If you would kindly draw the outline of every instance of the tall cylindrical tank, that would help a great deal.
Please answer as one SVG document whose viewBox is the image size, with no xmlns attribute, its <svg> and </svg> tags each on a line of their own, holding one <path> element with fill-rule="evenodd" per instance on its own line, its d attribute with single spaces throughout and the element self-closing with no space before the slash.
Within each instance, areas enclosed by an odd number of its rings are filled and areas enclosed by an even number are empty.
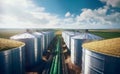
<svg viewBox="0 0 120 74">
<path fill-rule="evenodd" d="M 42 58 L 44 46 L 44 34 L 43 34 L 39 32 L 34 32 L 33 34 L 36 38 L 37 36 L 37 49 L 38 49 L 37 54 L 38 58 L 37 56 L 37 63 L 41 63 L 40 62 Z"/>
<path fill-rule="evenodd" d="M 16 48 L 12 50 L 12 62 L 13 60 L 12 65 L 12 74 L 25 74 L 25 48 L 23 47 L 18 47 L 20 48 Z"/>
<path fill-rule="evenodd" d="M 50 31 L 49 34 L 49 43 L 48 46 L 50 44 L 54 37 L 54 31 Z"/>
<path fill-rule="evenodd" d="M 45 48 L 45 43 L 46 45 L 45 40 L 46 42 L 46 38 L 45 34 L 42 34 L 44 33 L 37 31 L 39 32 L 35 32 L 36 34 L 42 36 L 41 40 L 42 42 L 41 46 L 42 44 L 42 52 L 43 52 Z"/>
<path fill-rule="evenodd" d="M 72 63 L 81 67 L 82 60 L 79 60 L 83 58 L 81 57 L 82 55 L 82 46 L 81 46 L 84 40 L 80 39 L 78 39 L 72 38 L 71 41 L 71 61 Z"/>
<path fill-rule="evenodd" d="M 12 53 L 11 52 L 13 51 L 10 50 L 6 50 L 8 51 L 4 51 L 0 52 L 0 74 L 11 74 L 12 72 Z"/>
<path fill-rule="evenodd" d="M 79 35 L 81 33 L 75 32 L 71 32 L 67 31 L 69 32 L 65 31 L 67 32 L 63 32 L 63 36 L 65 37 L 63 37 L 68 49 L 70 50 L 71 48 L 71 37 L 76 36 L 74 35 Z"/>
<path fill-rule="evenodd" d="M 42 31 L 44 32 L 40 32 L 44 34 L 45 38 L 45 51 L 48 47 L 48 45 L 49 37 L 48 32 L 46 32 Z"/>
<path fill-rule="evenodd" d="M 39 57 L 37 53 L 38 51 L 38 41 L 37 43 L 38 40 L 39 39 L 30 33 L 24 33 L 22 34 L 21 34 L 10 37 L 12 39 L 24 42 L 26 44 L 25 47 L 25 53 L 26 55 L 25 56 L 26 60 L 25 58 L 26 62 L 26 67 L 27 69 L 32 67 L 36 65 L 37 63 L 36 62 L 38 58 Z"/>
<path fill-rule="evenodd" d="M 82 61 L 82 44 L 85 42 L 87 42 L 95 40 L 100 40 L 101 38 L 100 39 L 95 37 L 96 36 L 91 36 L 93 35 L 89 36 L 89 34 L 81 33 L 81 34 L 74 36 L 71 38 L 71 62 L 74 64 L 79 66 L 80 67 L 81 67 Z"/>
<path fill-rule="evenodd" d="M 99 41 L 87 43 L 83 45 L 83 50 L 82 48 L 83 52 L 82 61 L 83 62 L 82 65 L 83 63 L 82 68 L 82 73 L 85 74 L 119 74 L 120 72 L 120 44 L 119 46 L 120 42 L 120 38 L 114 38 L 116 39 L 111 39 L 107 40 Z"/>
<path fill-rule="evenodd" d="M 47 49 L 51 41 L 53 40 L 54 36 L 54 32 L 52 31 L 42 31 L 44 32 L 40 32 L 43 33 L 45 36 L 45 49 Z"/>
<path fill-rule="evenodd" d="M 68 38 L 67 36 L 68 40 L 68 47 L 71 51 L 71 37 L 78 35 L 80 35 L 80 33 L 78 32 L 72 32 L 68 33 Z"/>
<path fill-rule="evenodd" d="M 24 48 L 25 44 L 21 42 L 11 40 L 5 39 L 0 39 L 0 74 L 25 74 L 25 55 L 24 51 L 25 49 Z"/>
</svg>

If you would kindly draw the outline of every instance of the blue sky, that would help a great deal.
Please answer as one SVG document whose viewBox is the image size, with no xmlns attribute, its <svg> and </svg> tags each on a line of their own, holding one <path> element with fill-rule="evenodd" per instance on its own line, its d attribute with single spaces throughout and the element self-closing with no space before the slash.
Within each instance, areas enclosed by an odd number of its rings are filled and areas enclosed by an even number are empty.
<svg viewBox="0 0 120 74">
<path fill-rule="evenodd" d="M 0 19 L 1 17 L 0 24 L 0 28 L 67 28 L 71 29 L 75 28 L 80 29 L 86 29 L 84 28 L 91 29 L 120 29 L 120 0 L 1 0 L 0 3 Z"/>
<path fill-rule="evenodd" d="M 84 8 L 96 9 L 100 7 L 102 7 L 106 4 L 104 3 L 103 3 L 98 0 L 34 0 L 34 1 L 38 6 L 42 6 L 46 8 L 46 12 L 48 12 L 60 15 L 60 16 L 64 16 L 66 13 L 66 12 L 70 11 L 69 12 L 73 14 L 78 15 L 81 13 L 81 9 Z"/>
</svg>

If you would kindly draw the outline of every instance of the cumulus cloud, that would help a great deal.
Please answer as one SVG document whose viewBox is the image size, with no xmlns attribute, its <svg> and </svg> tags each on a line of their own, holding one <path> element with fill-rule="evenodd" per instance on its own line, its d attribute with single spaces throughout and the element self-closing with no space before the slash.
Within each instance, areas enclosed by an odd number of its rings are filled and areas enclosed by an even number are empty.
<svg viewBox="0 0 120 74">
<path fill-rule="evenodd" d="M 104 8 L 93 9 L 95 10 L 87 9 L 82 9 L 82 13 L 78 16 L 77 17 L 77 21 L 84 24 L 86 23 L 87 24 L 96 24 L 96 26 L 99 25 L 109 25 L 107 26 L 112 25 L 120 25 L 120 13 L 119 12 L 115 12 L 110 14 L 107 14 L 108 8 L 106 7 L 102 7 Z"/>
<path fill-rule="evenodd" d="M 108 5 L 111 5 L 113 7 L 120 7 L 120 0 L 99 0 L 103 2 L 104 2 Z"/>
<path fill-rule="evenodd" d="M 65 17 L 70 17 L 71 15 L 70 11 L 69 13 L 68 11 L 65 15 Z"/>
<path fill-rule="evenodd" d="M 100 8 L 92 10 L 92 9 L 83 8 L 81 13 L 80 14 L 75 16 L 69 12 L 68 11 L 65 15 L 65 18 L 61 18 L 56 15 L 46 12 L 44 7 L 36 6 L 32 1 L 32 0 L 1 0 L 0 2 L 1 4 L 0 9 L 3 11 L 0 11 L 0 28 L 96 28 L 94 29 L 101 28 L 120 28 L 120 14 L 119 12 L 115 12 L 108 14 L 107 14 L 109 7 L 109 6 L 100 7 Z"/>
<path fill-rule="evenodd" d="M 1 8 L 0 8 L 2 11 L 0 13 L 0 19 L 1 17 L 2 21 L 0 21 L 0 26 L 1 28 L 4 27 L 2 28 L 6 27 L 4 28 L 11 27 L 43 27 L 51 25 L 56 25 L 56 24 L 59 20 L 57 16 L 58 15 L 55 15 L 45 12 L 45 8 L 43 7 L 39 7 L 35 5 L 32 1 L 33 0 L 11 0 L 13 1 L 9 0 L 2 0 L 1 2 L 0 0 L 1 6 Z"/>
<path fill-rule="evenodd" d="M 111 27 L 116 28 L 120 28 L 120 13 L 119 12 L 115 12 L 113 13 L 107 14 L 109 7 L 107 6 L 103 6 L 105 7 L 101 7 L 97 9 L 91 10 L 93 9 L 88 9 L 86 8 L 82 9 L 82 14 L 81 12 L 79 16 L 78 14 L 75 18 L 72 18 L 70 17 L 63 20 L 64 22 L 62 23 L 67 24 L 67 26 L 75 25 L 73 27 L 77 26 L 76 25 L 80 28 L 81 27 L 86 28 L 84 27 L 89 28 L 113 28 Z"/>
</svg>

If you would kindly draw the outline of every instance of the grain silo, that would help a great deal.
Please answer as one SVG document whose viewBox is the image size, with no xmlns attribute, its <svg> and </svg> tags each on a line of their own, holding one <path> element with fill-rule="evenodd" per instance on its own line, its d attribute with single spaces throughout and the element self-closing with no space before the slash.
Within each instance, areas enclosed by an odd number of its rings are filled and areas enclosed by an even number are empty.
<svg viewBox="0 0 120 74">
<path fill-rule="evenodd" d="M 54 31 L 42 31 L 44 32 L 40 32 L 43 33 L 45 36 L 45 49 L 47 49 L 50 43 L 53 39 L 55 35 L 54 36 Z"/>
<path fill-rule="evenodd" d="M 50 36 L 49 40 L 50 38 L 49 45 L 54 38 L 56 36 L 54 35 L 54 31 L 50 31 L 49 36 Z"/>
<path fill-rule="evenodd" d="M 81 33 L 77 32 L 65 31 L 67 32 L 63 32 L 63 36 L 65 36 L 63 38 L 66 44 L 68 49 L 70 50 L 71 48 L 71 37 L 76 36 L 74 35 L 79 35 Z"/>
<path fill-rule="evenodd" d="M 36 37 L 33 35 L 29 33 L 24 33 L 22 34 L 21 34 L 10 37 L 10 39 L 12 39 L 24 42 L 26 45 L 25 44 L 25 49 L 26 57 L 25 55 L 26 61 L 26 68 L 30 68 L 36 65 L 37 63 L 36 64 L 37 58 L 40 56 L 37 56 L 38 46 L 37 40 L 38 41 L 37 37 Z"/>
<path fill-rule="evenodd" d="M 83 61 L 82 69 L 83 67 L 82 72 L 84 74 L 120 74 L 120 38 L 113 38 L 115 39 L 110 39 L 98 41 L 87 43 L 83 44 L 82 48 L 83 47 L 82 51 L 83 49 L 83 54 L 82 58 L 83 60 L 82 63 Z"/>
<path fill-rule="evenodd" d="M 76 65 L 79 65 L 77 66 L 81 67 L 82 61 L 82 44 L 85 42 L 93 41 L 94 40 L 98 40 L 102 39 L 102 38 L 94 36 L 94 35 L 87 33 L 81 33 L 81 34 L 74 36 L 71 38 L 71 62 Z"/>
<path fill-rule="evenodd" d="M 44 51 L 48 48 L 49 40 L 49 35 L 47 31 L 46 32 L 44 31 L 42 32 L 40 32 L 44 34 L 45 38 L 45 50 Z"/>
<path fill-rule="evenodd" d="M 12 40 L 4 39 L 0 38 L 0 74 L 25 74 L 25 52 L 24 54 L 25 49 L 24 48 L 25 44 L 24 43 Z"/>
<path fill-rule="evenodd" d="M 44 42 L 43 38 L 44 40 L 43 36 L 45 36 L 43 34 L 38 32 L 33 32 L 35 33 L 31 33 L 37 38 L 37 47 L 36 45 L 37 49 L 36 54 L 37 52 L 36 58 L 37 56 L 36 64 L 39 64 L 42 59 L 43 51 L 43 46 Z"/>
</svg>

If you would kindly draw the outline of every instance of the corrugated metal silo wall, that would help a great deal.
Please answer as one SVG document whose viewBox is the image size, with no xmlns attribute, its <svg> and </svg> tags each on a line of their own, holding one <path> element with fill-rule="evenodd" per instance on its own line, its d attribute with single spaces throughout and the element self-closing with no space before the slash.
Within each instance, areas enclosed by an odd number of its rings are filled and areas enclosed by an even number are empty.
<svg viewBox="0 0 120 74">
<path fill-rule="evenodd" d="M 43 47 L 42 52 L 44 52 L 45 48 L 45 35 L 43 33 L 42 37 L 43 35 L 42 43 Z"/>
<path fill-rule="evenodd" d="M 72 63 L 80 67 L 81 67 L 82 61 L 82 44 L 84 40 L 82 39 L 76 39 L 72 38 L 71 41 L 71 59 Z"/>
<path fill-rule="evenodd" d="M 18 47 L 20 48 L 16 48 L 12 50 L 12 68 L 11 66 L 12 70 L 12 74 L 25 74 L 25 61 L 24 57 L 25 59 L 25 54 L 24 49 L 25 51 L 24 47 Z"/>
<path fill-rule="evenodd" d="M 42 47 L 42 35 L 38 34 L 40 33 L 36 34 L 33 33 L 33 34 L 36 38 L 34 43 L 35 49 L 34 47 L 35 53 L 35 60 L 36 64 L 40 63 L 42 56 L 43 51 L 41 50 L 43 50 Z"/>
<path fill-rule="evenodd" d="M 12 50 L 7 50 L 5 51 L 1 51 L 0 54 L 0 74 L 11 74 L 12 72 Z"/>
<path fill-rule="evenodd" d="M 120 58 L 106 55 L 94 52 L 88 50 L 83 48 L 82 65 L 83 63 L 82 68 L 82 73 L 85 74 L 120 74 Z"/>
<path fill-rule="evenodd" d="M 0 52 L 0 74 L 25 74 L 25 54 L 21 52 L 24 52 L 24 46 L 21 47 L 17 48 L 3 51 Z"/>
<path fill-rule="evenodd" d="M 36 63 L 39 64 L 42 59 L 42 56 L 43 52 L 41 47 L 42 45 L 41 46 L 42 42 L 41 39 L 43 38 L 39 37 L 37 39 L 37 52 L 36 50 L 37 55 L 37 59 Z"/>
<path fill-rule="evenodd" d="M 42 32 L 45 36 L 45 49 L 47 49 L 51 41 L 53 40 L 54 36 L 54 32 L 50 32 L 52 31 L 48 32 L 50 31 L 46 32 Z"/>
<path fill-rule="evenodd" d="M 48 37 L 49 37 L 47 33 L 48 32 L 43 32 L 43 33 L 45 37 L 45 47 L 44 51 L 47 49 L 48 45 Z"/>
<path fill-rule="evenodd" d="M 36 57 L 35 53 L 36 55 L 35 49 L 36 51 L 35 46 L 35 39 L 37 38 L 29 38 L 25 39 L 17 39 L 20 41 L 24 42 L 26 44 L 25 47 L 25 56 L 26 60 L 25 58 L 26 64 L 26 68 L 30 68 L 36 64 L 35 62 L 36 60 L 35 55 Z"/>
</svg>

